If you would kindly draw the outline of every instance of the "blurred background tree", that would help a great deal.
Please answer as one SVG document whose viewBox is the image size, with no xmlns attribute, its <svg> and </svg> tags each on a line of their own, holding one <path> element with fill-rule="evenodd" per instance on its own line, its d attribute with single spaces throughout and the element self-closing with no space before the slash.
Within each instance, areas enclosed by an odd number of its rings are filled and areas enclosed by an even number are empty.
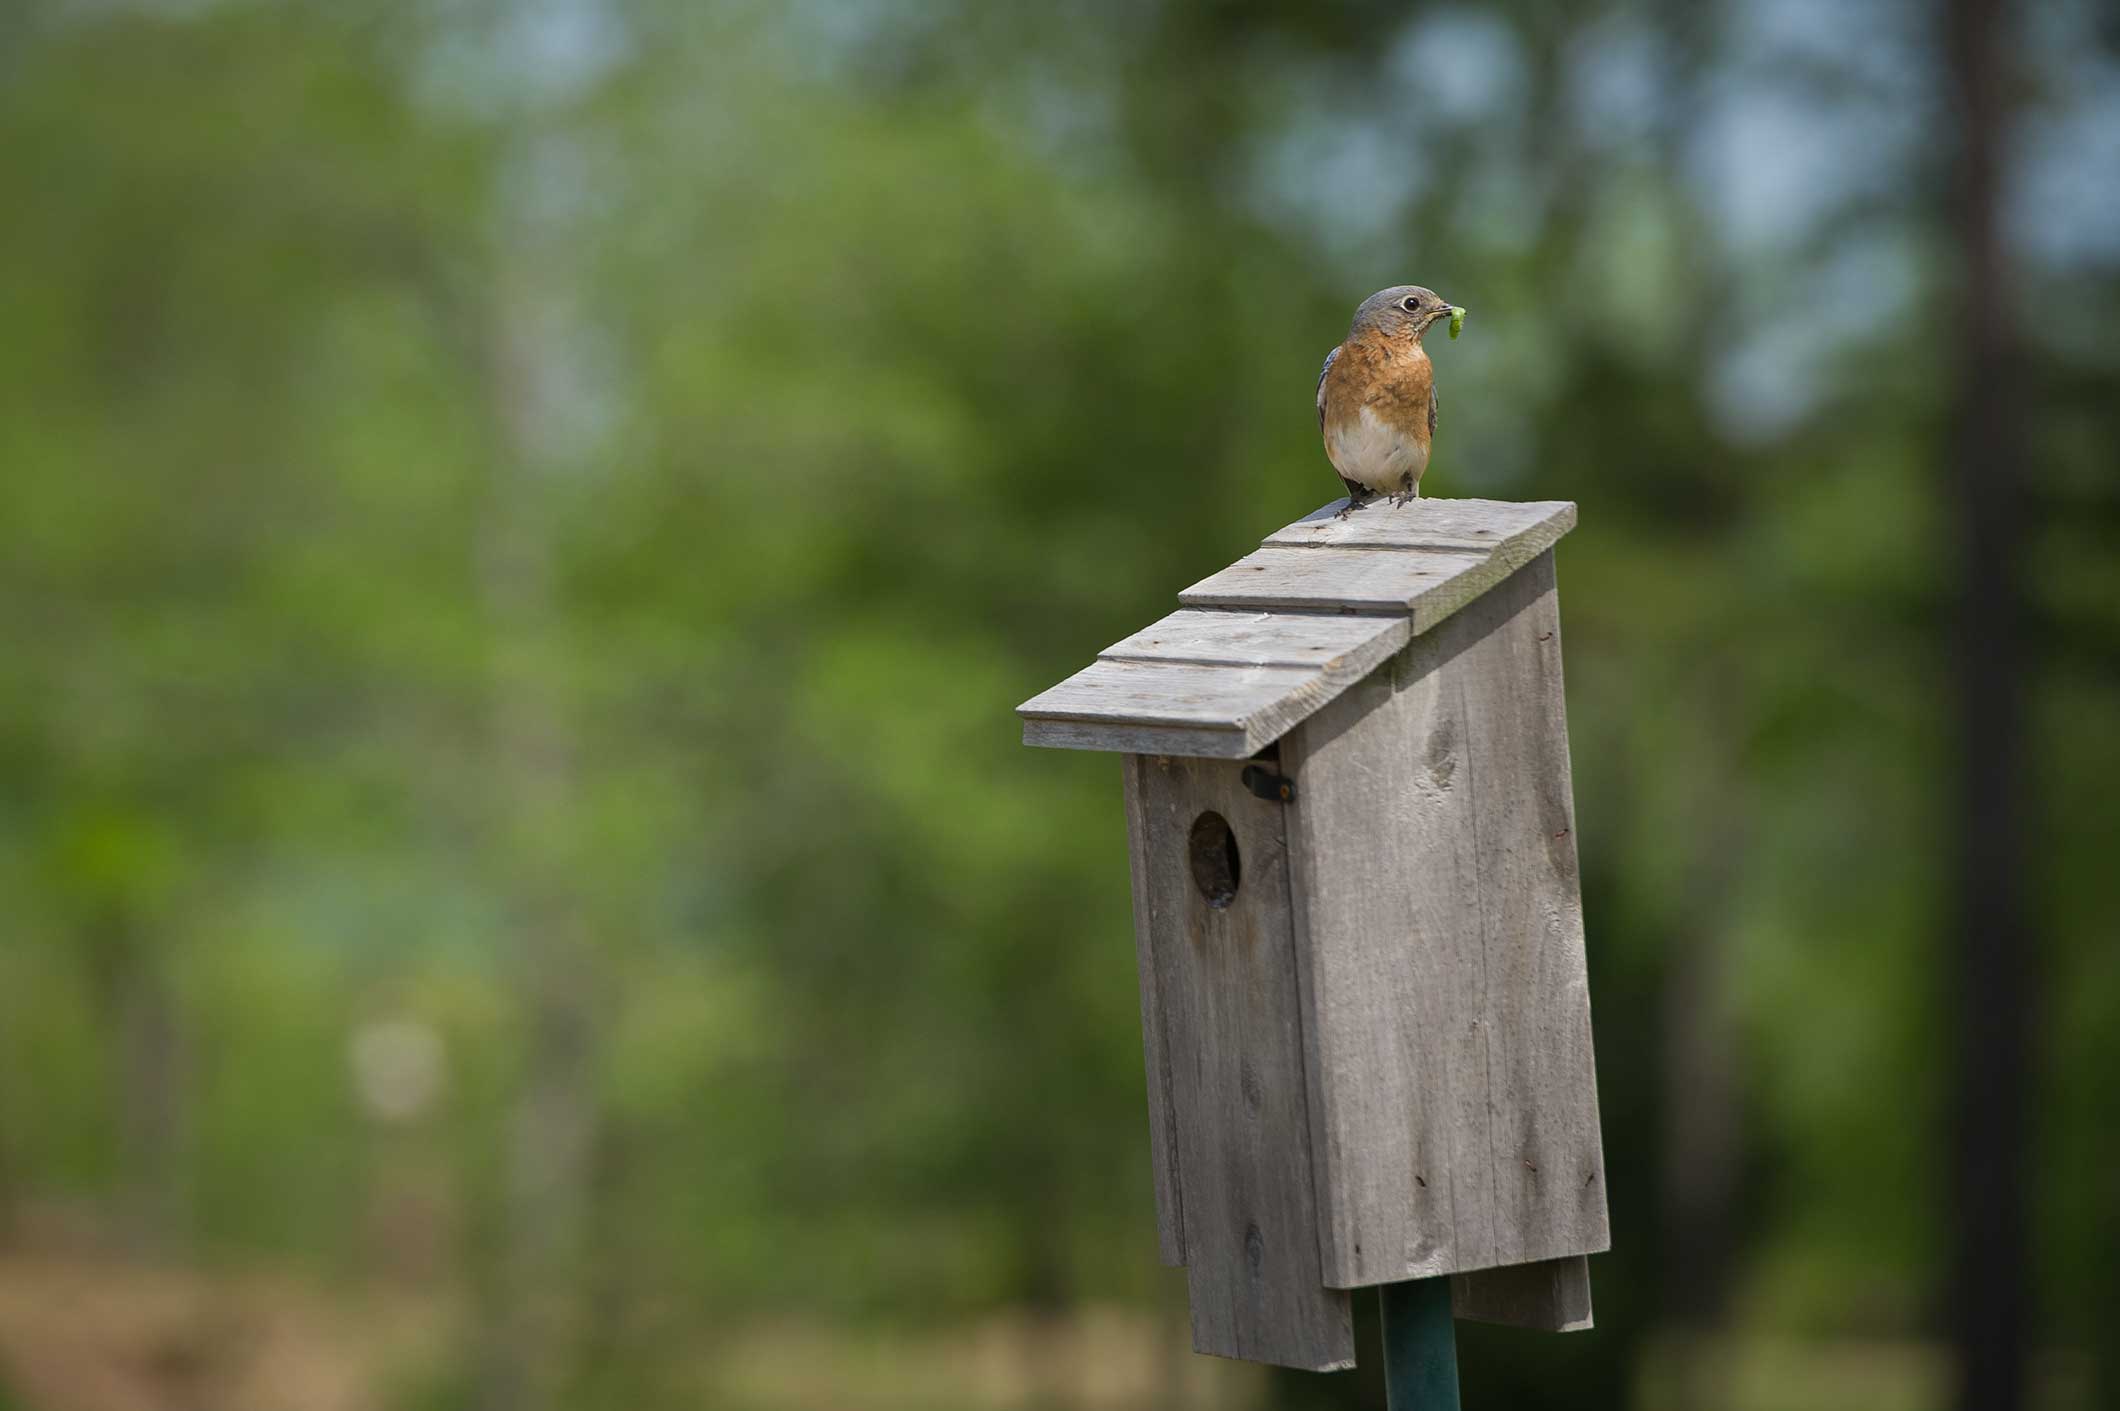
<svg viewBox="0 0 2120 1411">
<path fill-rule="evenodd" d="M 1575 753 L 1616 1251 L 1595 1263 L 1601 1330 L 1565 1339 L 1465 1330 L 1469 1405 L 1936 1408 L 1953 1403 L 1969 1278 L 2022 1318 L 1997 1344 L 2030 1406 L 2120 1405 L 2109 1318 L 2120 1305 L 2120 950 L 2111 852 L 2120 802 L 2120 27 L 2089 3 L 1384 4 L 677 0 L 17 0 L 0 22 L 0 1007 L 0 1407 L 963 1407 L 1375 1405 L 1373 1376 L 1267 1378 L 1186 1352 L 1181 1281 L 1154 1266 L 1123 836 L 1110 761 L 1023 752 L 1009 707 L 1169 605 L 1173 592 L 1335 494 L 1308 408 L 1317 363 L 1369 289 L 1416 279 L 1473 310 L 1439 357 L 1447 408 L 1431 493 L 1579 500 L 1583 526 L 1564 547 Z M 1994 514 L 2011 604 L 1980 627 L 1958 533 Z M 2001 1188 L 1970 1179 L 1965 1141 L 2001 1116 Z M 2022 1056 L 1974 1109 L 1962 1077 L 2016 1034 Z M 1960 708 L 2001 673 L 2000 716 Z M 1989 269 L 2012 318 L 1981 320 Z M 1983 857 L 1983 819 L 2022 853 Z"/>
</svg>

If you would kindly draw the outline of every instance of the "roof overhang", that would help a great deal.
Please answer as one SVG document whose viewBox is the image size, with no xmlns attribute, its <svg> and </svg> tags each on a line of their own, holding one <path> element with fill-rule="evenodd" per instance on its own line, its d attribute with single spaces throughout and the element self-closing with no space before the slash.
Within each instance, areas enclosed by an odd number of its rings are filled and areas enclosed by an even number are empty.
<svg viewBox="0 0 2120 1411">
<path fill-rule="evenodd" d="M 1026 744 L 1132 753 L 1238 758 L 1258 753 L 1407 645 L 1548 549 L 1577 522 L 1573 502 L 1516 502 L 1473 499 L 1417 499 L 1396 507 L 1380 499 L 1342 518 L 1338 500 L 1267 537 L 1258 550 L 1178 594 L 1182 609 L 1102 651 L 1095 663 L 1019 706 Z"/>
</svg>

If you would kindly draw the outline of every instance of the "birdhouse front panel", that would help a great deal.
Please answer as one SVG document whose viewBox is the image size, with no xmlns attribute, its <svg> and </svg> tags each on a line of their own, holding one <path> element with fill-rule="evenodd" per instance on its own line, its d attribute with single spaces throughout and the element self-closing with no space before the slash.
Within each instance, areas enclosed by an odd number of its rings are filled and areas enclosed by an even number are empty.
<svg viewBox="0 0 2120 1411">
<path fill-rule="evenodd" d="M 1161 1216 L 1187 1269 L 1194 1346 L 1214 1354 L 1323 1371 L 1354 1364 L 1349 1297 L 1328 1284 L 1320 1259 L 1319 1214 L 1290 885 L 1286 807 L 1253 791 L 1237 761 L 1129 756 L 1127 789 L 1144 881 L 1136 903 L 1152 1101 L 1166 1103 L 1158 1161 L 1172 1177 L 1160 1192 Z"/>
</svg>

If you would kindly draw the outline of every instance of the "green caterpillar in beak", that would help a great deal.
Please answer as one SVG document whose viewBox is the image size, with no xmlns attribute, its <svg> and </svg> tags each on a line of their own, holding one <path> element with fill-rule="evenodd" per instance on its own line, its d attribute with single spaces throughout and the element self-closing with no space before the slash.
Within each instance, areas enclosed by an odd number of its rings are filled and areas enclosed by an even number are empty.
<svg viewBox="0 0 2120 1411">
<path fill-rule="evenodd" d="M 1449 337 L 1453 340 L 1457 339 L 1464 323 L 1467 311 L 1464 307 L 1452 306 L 1450 310 L 1449 331 Z"/>
</svg>

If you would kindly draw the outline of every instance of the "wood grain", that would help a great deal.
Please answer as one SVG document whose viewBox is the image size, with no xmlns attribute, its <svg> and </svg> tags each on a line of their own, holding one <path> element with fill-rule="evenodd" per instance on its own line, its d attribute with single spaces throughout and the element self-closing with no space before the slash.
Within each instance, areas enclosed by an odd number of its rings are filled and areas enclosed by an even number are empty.
<svg viewBox="0 0 2120 1411">
<path fill-rule="evenodd" d="M 1289 822 L 1298 973 L 1305 993 L 1322 1258 L 1328 1285 L 1351 1287 L 1594 1252 L 1609 1247 L 1573 835 L 1552 559 L 1550 550 L 1312 718 L 1282 743 L 1284 770 L 1296 780 Z"/>
<path fill-rule="evenodd" d="M 1400 506 L 1377 500 L 1343 518 L 1337 513 L 1346 501 L 1336 501 L 1266 537 L 1264 544 L 1284 546 L 1355 546 L 1397 548 L 1426 548 L 1485 553 L 1506 551 L 1519 556 L 1511 566 L 1519 566 L 1554 543 L 1576 524 L 1576 506 L 1571 502 L 1521 502 L 1474 499 L 1421 498 Z"/>
<path fill-rule="evenodd" d="M 1580 1331 L 1594 1326 L 1588 1259 L 1580 1255 L 1458 1274 L 1451 1277 L 1454 1318 L 1554 1332 Z"/>
<path fill-rule="evenodd" d="M 1021 705 L 1018 712 L 1027 718 L 1097 722 L 1119 717 L 1136 724 L 1236 730 L 1316 679 L 1316 672 L 1299 667 L 1251 666 L 1229 669 L 1181 661 L 1099 661 Z"/>
<path fill-rule="evenodd" d="M 1134 920 L 1159 1258 L 1173 1268 L 1186 1263 L 1183 1233 L 1182 1191 L 1175 1140 L 1177 1126 L 1152 937 L 1152 889 L 1148 873 L 1149 848 L 1143 791 L 1143 771 L 1150 766 L 1140 755 L 1122 756 L 1123 793 L 1128 829 Z"/>
<path fill-rule="evenodd" d="M 1283 736 L 1416 636 L 1430 631 L 1556 541 L 1576 522 L 1572 503 L 1426 499 L 1396 507 L 1378 501 L 1342 520 L 1334 516 L 1338 501 L 1270 535 L 1260 549 L 1180 593 L 1184 609 L 1106 648 L 1096 663 L 1018 707 L 1027 745 L 1224 758 L 1244 758 Z"/>
<path fill-rule="evenodd" d="M 1414 635 L 1426 632 L 1558 541 L 1577 522 L 1574 503 L 1423 499 L 1398 506 L 1379 500 L 1341 519 L 1338 500 L 1267 537 L 1261 549 L 1179 594 L 1186 605 L 1408 614 Z M 1288 549 L 1344 550 L 1342 555 L 1313 561 L 1287 554 Z"/>
<path fill-rule="evenodd" d="M 1230 666 L 1277 666 L 1345 674 L 1344 685 L 1360 679 L 1405 645 L 1411 634 L 1405 620 L 1307 613 L 1280 613 L 1186 609 L 1174 613 L 1105 649 L 1099 657 L 1106 660 L 1156 660 Z"/>
<path fill-rule="evenodd" d="M 1195 1348 L 1202 1352 L 1315 1370 L 1352 1366 L 1353 1338 L 1348 1295 L 1327 1288 L 1320 1261 L 1302 1033 L 1290 919 L 1284 805 L 1259 799 L 1241 785 L 1237 764 L 1193 759 L 1144 760 L 1140 774 L 1141 824 L 1146 840 L 1144 873 L 1156 994 L 1171 1086 L 1177 1175 Z M 1195 820 L 1208 810 L 1225 818 L 1238 843 L 1242 871 L 1233 902 L 1217 909 L 1194 882 L 1189 843 Z"/>
<path fill-rule="evenodd" d="M 1022 737 L 1025 745 L 1124 753 L 1232 759 L 1244 759 L 1268 742 L 1253 743 L 1253 737 L 1242 730 L 1134 725 L 1123 721 L 1108 722 L 1030 719 L 1024 720 Z"/>
<path fill-rule="evenodd" d="M 1292 547 L 1275 545 L 1261 548 L 1179 593 L 1179 600 L 1187 606 L 1404 615 L 1413 617 L 1415 633 L 1426 629 L 1468 598 L 1453 586 L 1487 562 L 1485 554 L 1367 547 Z"/>
<path fill-rule="evenodd" d="M 1549 550 L 1491 595 L 1490 614 L 1502 621 L 1454 673 L 1464 700 L 1479 852 L 1480 915 L 1487 972 L 1489 1077 L 1498 1218 L 1495 1251 L 1498 1262 L 1512 1264 L 1607 1249 L 1609 1242 L 1563 687 L 1560 626 L 1553 556 Z"/>
<path fill-rule="evenodd" d="M 1100 660 L 1019 707 L 1028 744 L 1241 759 L 1280 737 L 1389 655 L 1406 630 L 1404 622 L 1369 623 L 1365 632 L 1307 631 L 1284 625 L 1282 657 L 1295 657 L 1315 639 L 1326 648 L 1300 664 L 1209 663 L 1186 657 L 1247 636 L 1255 648 L 1264 643 L 1263 624 L 1255 621 L 1246 629 L 1217 633 L 1195 626 L 1174 657 L 1135 656 Z M 1151 641 L 1130 648 L 1122 642 L 1117 649 L 1150 651 Z M 1332 651 L 1335 640 L 1351 644 Z"/>
</svg>

